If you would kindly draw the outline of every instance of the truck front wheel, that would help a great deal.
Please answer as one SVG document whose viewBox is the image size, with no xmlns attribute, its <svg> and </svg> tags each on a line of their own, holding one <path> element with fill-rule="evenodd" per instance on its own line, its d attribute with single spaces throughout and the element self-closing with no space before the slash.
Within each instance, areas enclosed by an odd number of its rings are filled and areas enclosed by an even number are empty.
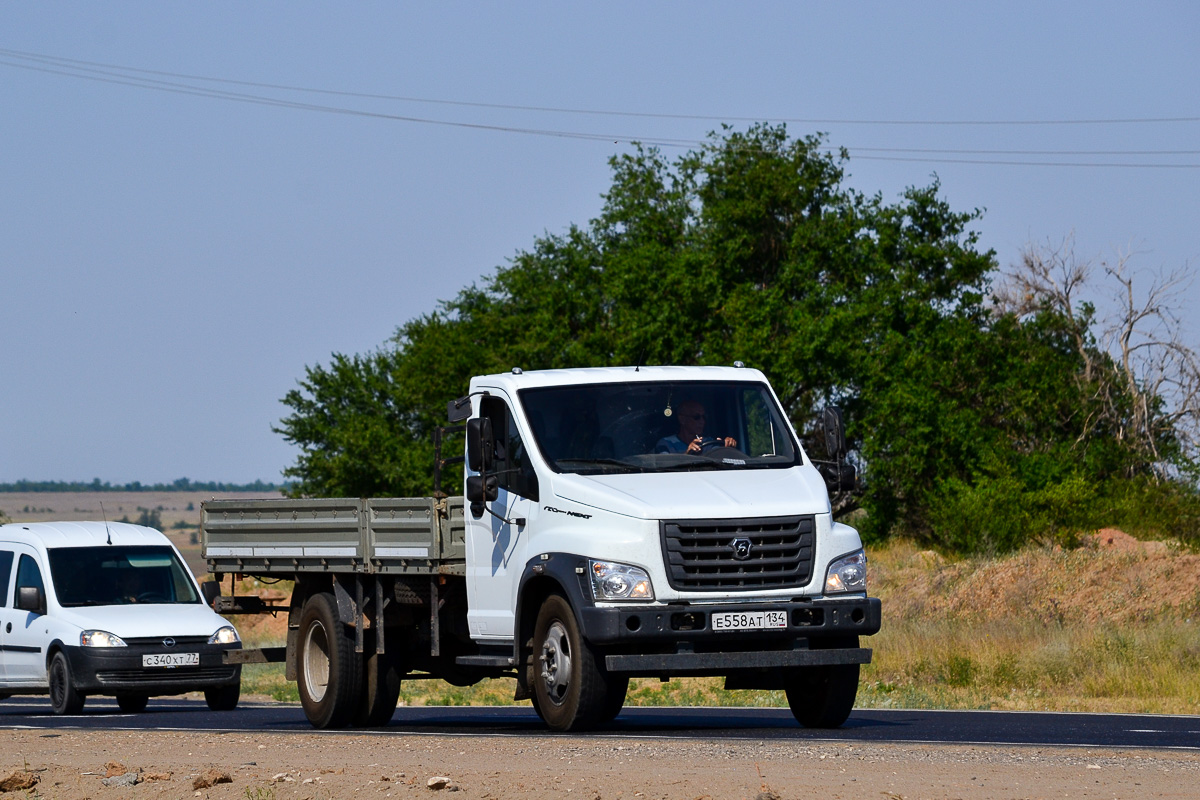
<svg viewBox="0 0 1200 800">
<path fill-rule="evenodd" d="M 789 706 L 796 720 L 806 728 L 836 728 L 842 725 L 850 715 L 855 702 L 859 678 L 859 664 L 831 665 L 795 668 L 788 676 L 786 694 Z"/>
<path fill-rule="evenodd" d="M 594 654 L 582 636 L 569 603 L 561 595 L 550 595 L 541 606 L 535 626 L 533 644 L 533 699 L 537 712 L 550 728 L 557 731 L 576 731 L 586 729 L 613 716 L 609 699 L 609 682 L 615 683 L 601 669 Z"/>
<path fill-rule="evenodd" d="M 331 593 L 318 593 L 306 600 L 300 621 L 298 672 L 298 687 L 301 703 L 307 717 L 313 726 L 320 729 L 345 727 L 351 720 L 358 705 L 362 672 L 361 659 L 355 652 L 353 639 L 338 617 L 336 602 Z"/>
</svg>

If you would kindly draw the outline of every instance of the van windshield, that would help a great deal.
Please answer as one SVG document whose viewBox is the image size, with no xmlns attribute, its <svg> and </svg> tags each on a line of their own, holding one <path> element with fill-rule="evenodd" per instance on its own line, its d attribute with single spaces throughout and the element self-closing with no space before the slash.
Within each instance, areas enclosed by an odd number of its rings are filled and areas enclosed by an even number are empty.
<svg viewBox="0 0 1200 800">
<path fill-rule="evenodd" d="M 48 549 L 50 570 L 58 602 L 64 607 L 100 606 L 109 605 L 198 603 L 199 599 L 188 571 L 171 548 L 164 546 L 92 546 Z"/>
<path fill-rule="evenodd" d="M 802 463 L 800 449 L 768 388 L 762 383 L 683 381 L 585 385 L 533 388 L 518 392 L 542 455 L 556 471 L 585 474 L 706 470 L 788 468 Z"/>
</svg>

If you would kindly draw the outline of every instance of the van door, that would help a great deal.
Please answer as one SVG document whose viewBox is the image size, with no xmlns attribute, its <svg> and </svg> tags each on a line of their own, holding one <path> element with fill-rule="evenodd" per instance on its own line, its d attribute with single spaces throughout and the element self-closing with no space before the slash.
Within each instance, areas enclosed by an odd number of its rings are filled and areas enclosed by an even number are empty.
<svg viewBox="0 0 1200 800">
<path fill-rule="evenodd" d="M 3 626 L 5 637 L 6 682 L 10 686 L 48 686 L 45 650 L 48 628 L 46 615 L 17 609 L 14 601 L 20 587 L 39 587 L 46 597 L 46 584 L 43 578 L 45 572 L 39 562 L 36 551 L 23 545 L 15 545 L 15 573 L 7 607 L 3 609 L 7 616 Z"/>
<path fill-rule="evenodd" d="M 9 635 L 5 630 L 12 631 L 12 620 L 10 615 L 13 605 L 13 586 L 14 552 L 9 545 L 0 545 L 0 687 L 6 684 L 6 670 L 5 666 L 7 659 L 5 646 Z"/>
<path fill-rule="evenodd" d="M 511 639 L 514 635 L 515 599 L 517 586 L 525 566 L 530 523 L 538 511 L 538 483 L 528 451 L 530 439 L 522 434 L 506 401 L 502 397 L 488 396 L 481 400 L 481 416 L 490 418 L 495 442 L 494 469 L 498 485 L 498 498 L 486 506 L 494 513 L 485 512 L 477 520 L 467 511 L 468 622 L 471 636 L 476 640 Z M 524 520 L 524 525 L 516 524 L 517 519 Z"/>
</svg>

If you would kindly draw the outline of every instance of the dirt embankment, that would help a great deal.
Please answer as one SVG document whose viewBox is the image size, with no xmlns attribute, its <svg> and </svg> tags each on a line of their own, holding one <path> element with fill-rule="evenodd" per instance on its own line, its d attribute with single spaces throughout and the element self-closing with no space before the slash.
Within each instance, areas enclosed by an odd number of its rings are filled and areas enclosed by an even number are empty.
<svg viewBox="0 0 1200 800">
<path fill-rule="evenodd" d="M 976 621 L 992 619 L 1022 619 L 1034 614 L 1053 624 L 1129 623 L 1166 615 L 1189 616 L 1200 611 L 1200 556 L 1163 541 L 1141 541 L 1110 527 L 1084 537 L 1083 546 L 1073 550 L 1031 547 L 1005 557 L 951 561 L 932 551 L 904 553 L 894 545 L 872 576 L 875 588 L 886 599 L 888 615 L 893 618 L 948 617 Z"/>
<path fill-rule="evenodd" d="M 1200 755 L 1196 753 L 838 743 L 680 741 L 549 736 L 531 738 L 321 734 L 225 734 L 173 732 L 22 731 L 5 732 L 0 778 L 14 772 L 37 784 L 6 796 L 75 799 L 200 797 L 227 800 L 431 797 L 446 793 L 454 797 L 506 800 L 551 797 L 620 800 L 657 797 L 684 800 L 736 798 L 1006 798 L 1194 798 L 1200 774 Z"/>
</svg>

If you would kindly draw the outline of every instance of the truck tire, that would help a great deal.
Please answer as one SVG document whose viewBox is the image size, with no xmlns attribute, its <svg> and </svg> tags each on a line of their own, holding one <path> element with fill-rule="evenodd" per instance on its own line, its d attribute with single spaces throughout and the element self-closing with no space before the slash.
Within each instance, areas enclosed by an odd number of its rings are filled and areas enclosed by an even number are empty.
<svg viewBox="0 0 1200 800">
<path fill-rule="evenodd" d="M 122 694 L 115 696 L 118 706 L 122 712 L 134 714 L 142 712 L 147 708 L 149 697 L 143 694 Z"/>
<path fill-rule="evenodd" d="M 352 721 L 354 727 L 379 727 L 386 726 L 395 712 L 400 692 L 402 672 L 393 653 L 380 654 L 372 652 L 363 661 L 362 689 L 359 703 Z"/>
<path fill-rule="evenodd" d="M 849 716 L 855 703 L 859 679 L 859 664 L 802 667 L 792 670 L 787 679 L 786 695 L 790 709 L 799 723 L 806 728 L 836 728 L 841 726 Z"/>
<path fill-rule="evenodd" d="M 362 673 L 361 660 L 354 648 L 354 640 L 338 617 L 336 601 L 331 593 L 318 593 L 306 600 L 300 619 L 298 666 L 298 690 L 302 706 L 311 724 L 318 729 L 341 728 L 349 724 L 358 705 Z"/>
<path fill-rule="evenodd" d="M 78 693 L 75 688 L 69 664 L 65 655 L 59 650 L 52 659 L 49 670 L 49 691 L 53 712 L 57 715 L 74 715 L 79 713 L 84 706 L 85 696 Z"/>
<path fill-rule="evenodd" d="M 561 595 L 551 595 L 542 603 L 535 626 L 533 643 L 534 678 L 533 685 L 535 707 L 539 715 L 551 729 L 564 732 L 584 730 L 606 720 L 605 715 L 609 709 L 609 678 L 602 671 L 590 647 L 582 637 L 569 603 Z"/>
<path fill-rule="evenodd" d="M 599 722 L 609 722 L 616 718 L 623 708 L 628 691 L 629 677 L 616 678 L 610 677 L 606 682 L 606 701 Z"/>
<path fill-rule="evenodd" d="M 214 711 L 230 711 L 235 710 L 240 699 L 240 683 L 229 686 L 205 690 L 204 695 L 207 707 Z"/>
</svg>

